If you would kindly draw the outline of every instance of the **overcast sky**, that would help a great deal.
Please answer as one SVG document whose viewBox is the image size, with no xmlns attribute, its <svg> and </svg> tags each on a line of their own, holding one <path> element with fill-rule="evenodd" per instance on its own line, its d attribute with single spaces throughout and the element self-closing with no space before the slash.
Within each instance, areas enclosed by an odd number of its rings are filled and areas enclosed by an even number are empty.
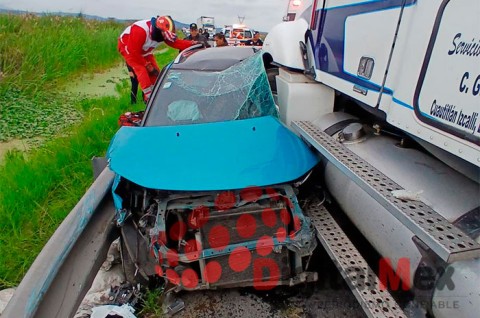
<svg viewBox="0 0 480 318">
<path fill-rule="evenodd" d="M 87 14 L 124 19 L 144 19 L 159 15 L 171 15 L 175 20 L 185 23 L 195 22 L 199 16 L 214 16 L 218 27 L 228 24 L 238 23 L 238 16 L 245 17 L 244 23 L 254 29 L 262 31 L 269 31 L 272 26 L 282 22 L 282 18 L 286 13 L 288 0 L 170 0 L 132 0 L 128 1 L 122 0 L 0 0 L 0 8 L 23 10 L 38 12 L 55 12 L 60 11 L 74 13 L 81 12 Z"/>
</svg>

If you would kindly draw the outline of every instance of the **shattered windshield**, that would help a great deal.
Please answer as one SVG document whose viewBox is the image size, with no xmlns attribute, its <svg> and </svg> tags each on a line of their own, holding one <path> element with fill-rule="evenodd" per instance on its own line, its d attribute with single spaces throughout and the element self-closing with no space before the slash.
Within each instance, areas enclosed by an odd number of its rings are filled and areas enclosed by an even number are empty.
<svg viewBox="0 0 480 318">
<path fill-rule="evenodd" d="M 261 53 L 260 52 L 222 71 L 212 71 L 180 70 L 170 69 L 162 81 L 160 89 L 157 93 L 147 115 L 145 126 L 175 125 L 225 121 L 265 116 L 270 115 L 278 118 L 278 112 L 270 88 L 264 67 Z"/>
</svg>

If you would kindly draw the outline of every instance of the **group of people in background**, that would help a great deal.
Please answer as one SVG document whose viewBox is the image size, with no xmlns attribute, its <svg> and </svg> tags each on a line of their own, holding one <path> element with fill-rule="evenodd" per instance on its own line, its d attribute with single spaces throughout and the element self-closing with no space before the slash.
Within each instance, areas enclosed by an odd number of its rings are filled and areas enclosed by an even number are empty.
<svg viewBox="0 0 480 318">
<path fill-rule="evenodd" d="M 147 20 L 137 21 L 126 28 L 119 37 L 118 42 L 118 50 L 125 60 L 129 73 L 132 85 L 131 96 L 131 104 L 136 103 L 138 87 L 140 85 L 143 95 L 144 102 L 147 102 L 152 92 L 156 80 L 160 72 L 159 68 L 153 55 L 153 50 L 163 42 L 169 46 L 180 50 L 181 51 L 195 44 L 201 44 L 205 47 L 211 47 L 209 40 L 210 35 L 207 30 L 200 31 L 196 23 L 190 23 L 190 33 L 184 40 L 177 38 L 174 20 L 169 16 L 157 16 Z M 224 33 L 220 32 L 215 34 L 213 38 L 216 47 L 229 46 Z M 262 46 L 263 44 L 259 32 L 255 32 L 253 39 L 248 40 L 242 43 L 243 45 Z"/>
<path fill-rule="evenodd" d="M 205 30 L 199 29 L 196 23 L 191 23 L 189 27 L 190 34 L 184 39 L 195 41 L 204 45 L 204 47 L 211 47 L 210 43 L 208 42 L 210 35 L 206 29 Z M 263 46 L 263 42 L 260 38 L 260 34 L 257 30 L 254 34 L 253 39 L 249 39 L 245 41 L 241 42 L 241 45 L 252 46 Z M 214 47 L 221 47 L 229 45 L 224 33 L 220 32 L 213 35 L 213 40 L 215 44 Z M 240 33 L 237 38 L 241 39 Z"/>
<path fill-rule="evenodd" d="M 208 42 L 209 35 L 207 30 L 206 32 L 206 36 L 204 32 L 199 30 L 197 24 L 195 23 L 191 23 L 190 26 L 190 34 L 184 39 L 195 41 L 204 45 L 204 47 L 211 47 L 211 46 Z"/>
</svg>

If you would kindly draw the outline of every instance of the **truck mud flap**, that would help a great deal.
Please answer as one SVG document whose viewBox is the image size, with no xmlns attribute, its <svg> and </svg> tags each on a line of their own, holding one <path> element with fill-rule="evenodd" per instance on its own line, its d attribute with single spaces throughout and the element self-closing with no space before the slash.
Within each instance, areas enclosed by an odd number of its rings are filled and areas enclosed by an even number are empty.
<svg viewBox="0 0 480 318">
<path fill-rule="evenodd" d="M 415 235 L 422 242 L 445 262 L 450 263 L 462 260 L 467 260 L 480 257 L 480 245 L 457 227 L 423 202 L 419 201 L 405 201 L 395 198 L 391 192 L 397 190 L 403 190 L 403 188 L 339 142 L 322 131 L 309 121 L 297 121 L 292 123 L 292 127 L 327 160 L 333 164 L 386 209 Z"/>
<path fill-rule="evenodd" d="M 380 284 L 379 279 L 375 273 L 369 266 L 366 261 L 331 215 L 329 211 L 322 205 L 319 200 L 312 200 L 305 210 L 306 214 L 310 217 L 317 231 L 317 237 L 331 258 L 352 291 L 357 300 L 368 317 L 374 318 L 387 317 L 405 318 L 407 317 L 401 308 L 386 288 L 379 288 Z"/>
</svg>

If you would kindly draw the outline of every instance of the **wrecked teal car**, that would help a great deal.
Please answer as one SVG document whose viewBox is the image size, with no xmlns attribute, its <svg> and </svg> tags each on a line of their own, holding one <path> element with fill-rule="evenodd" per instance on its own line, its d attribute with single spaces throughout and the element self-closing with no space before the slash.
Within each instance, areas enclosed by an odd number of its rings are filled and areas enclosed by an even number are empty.
<svg viewBox="0 0 480 318">
<path fill-rule="evenodd" d="M 316 246 L 314 231 L 308 218 L 303 213 L 296 198 L 296 188 L 317 163 L 318 159 L 305 143 L 280 122 L 264 64 L 262 52 L 250 47 L 224 47 L 218 48 L 186 50 L 175 61 L 164 68 L 156 84 L 140 127 L 122 127 L 113 138 L 108 151 L 109 166 L 116 174 L 113 190 L 117 224 L 121 227 L 124 264 L 130 267 L 130 279 L 136 281 L 161 277 L 174 291 L 249 286 L 259 289 L 270 289 L 280 285 L 289 285 L 316 280 L 316 274 L 305 270 L 307 262 Z"/>
</svg>

